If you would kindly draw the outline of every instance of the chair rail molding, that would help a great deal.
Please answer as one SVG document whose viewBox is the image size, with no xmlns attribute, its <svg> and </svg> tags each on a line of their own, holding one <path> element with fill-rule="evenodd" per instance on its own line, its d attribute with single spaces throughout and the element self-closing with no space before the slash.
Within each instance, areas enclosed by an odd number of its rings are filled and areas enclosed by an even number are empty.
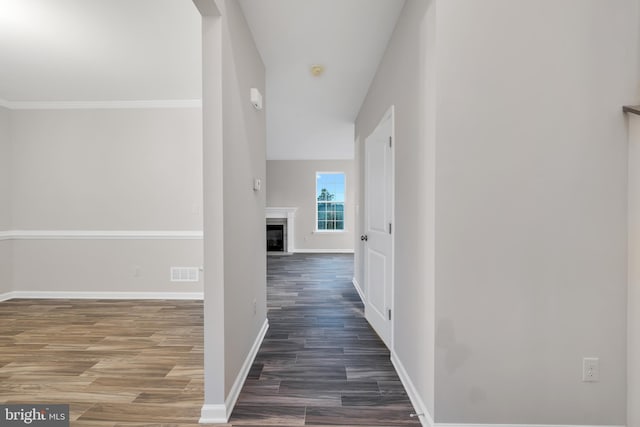
<svg viewBox="0 0 640 427">
<path fill-rule="evenodd" d="M 203 233 L 201 230 L 166 230 L 162 231 L 154 230 L 10 230 L 8 231 L 0 231 L 0 240 L 203 240 Z"/>
</svg>

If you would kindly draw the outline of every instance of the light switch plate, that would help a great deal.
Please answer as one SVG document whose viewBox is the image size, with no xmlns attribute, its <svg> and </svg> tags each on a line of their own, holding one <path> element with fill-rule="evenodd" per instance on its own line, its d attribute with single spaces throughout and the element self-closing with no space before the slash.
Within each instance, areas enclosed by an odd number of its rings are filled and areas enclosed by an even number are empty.
<svg viewBox="0 0 640 427">
<path fill-rule="evenodd" d="M 583 382 L 595 382 L 599 381 L 599 370 L 600 372 L 599 363 L 599 358 L 587 357 L 583 359 L 583 379 L 582 377 Z"/>
</svg>

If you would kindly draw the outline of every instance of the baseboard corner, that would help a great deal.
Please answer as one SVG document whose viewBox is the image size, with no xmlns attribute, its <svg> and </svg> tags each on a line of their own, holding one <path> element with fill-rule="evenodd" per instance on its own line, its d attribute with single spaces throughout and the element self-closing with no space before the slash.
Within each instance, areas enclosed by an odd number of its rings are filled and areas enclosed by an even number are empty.
<svg viewBox="0 0 640 427">
<path fill-rule="evenodd" d="M 229 419 L 248 375 L 252 365 L 256 357 L 269 327 L 268 319 L 265 318 L 264 322 L 238 374 L 225 401 L 225 405 L 227 412 L 227 420 Z"/>
<path fill-rule="evenodd" d="M 0 302 L 2 302 L 10 300 L 15 298 L 14 293 L 15 295 L 15 293 L 11 291 L 9 292 L 8 292 L 0 294 Z"/>
<path fill-rule="evenodd" d="M 267 332 L 269 325 L 266 318 L 246 358 L 226 399 L 224 404 L 203 404 L 201 411 L 200 424 L 226 424 L 228 421 L 234 408 L 250 369 Z"/>
<path fill-rule="evenodd" d="M 402 363 L 395 352 L 396 351 L 391 351 L 391 360 L 413 406 L 423 427 L 437 427 L 430 413 L 429 412 L 425 403 L 422 399 Z"/>
<path fill-rule="evenodd" d="M 218 405 L 214 405 L 204 404 L 201 410 L 201 416 L 199 420 L 199 424 L 226 424 L 228 420 L 227 415 L 227 409 L 225 404 Z"/>
<path fill-rule="evenodd" d="M 363 304 L 367 304 L 365 302 L 365 296 L 363 291 L 359 283 L 355 277 L 355 275 L 352 279 L 352 283 L 358 294 Z"/>
</svg>

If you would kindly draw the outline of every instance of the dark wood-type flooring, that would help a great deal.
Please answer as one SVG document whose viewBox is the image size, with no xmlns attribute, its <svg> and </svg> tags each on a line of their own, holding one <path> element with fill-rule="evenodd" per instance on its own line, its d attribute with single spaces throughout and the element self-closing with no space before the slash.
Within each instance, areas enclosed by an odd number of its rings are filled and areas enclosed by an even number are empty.
<svg viewBox="0 0 640 427">
<path fill-rule="evenodd" d="M 418 420 L 409 416 L 414 411 L 403 387 L 391 363 L 388 350 L 364 318 L 362 304 L 351 282 L 353 275 L 353 254 L 297 254 L 289 257 L 268 257 L 268 315 L 270 328 L 260 349 L 231 418 L 232 425 L 340 425 L 389 426 L 420 425 Z"/>
<path fill-rule="evenodd" d="M 203 399 L 203 319 L 202 301 L 26 300 L 0 302 L 0 403 L 70 403 L 72 427 L 197 426 Z M 229 425 L 280 426 L 319 425 L 350 426 L 389 426 L 420 425 L 417 420 L 408 416 L 414 410 L 389 360 L 389 353 L 363 317 L 363 307 L 351 283 L 353 255 L 297 255 L 287 257 L 268 257 L 268 313 L 270 328 L 240 395 Z"/>
</svg>

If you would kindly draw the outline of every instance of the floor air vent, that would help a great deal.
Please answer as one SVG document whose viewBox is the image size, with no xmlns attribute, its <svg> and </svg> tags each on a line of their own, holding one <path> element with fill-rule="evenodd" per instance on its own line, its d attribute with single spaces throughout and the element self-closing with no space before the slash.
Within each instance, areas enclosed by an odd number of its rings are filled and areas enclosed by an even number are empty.
<svg viewBox="0 0 640 427">
<path fill-rule="evenodd" d="M 199 282 L 199 267 L 171 267 L 171 282 Z"/>
</svg>

